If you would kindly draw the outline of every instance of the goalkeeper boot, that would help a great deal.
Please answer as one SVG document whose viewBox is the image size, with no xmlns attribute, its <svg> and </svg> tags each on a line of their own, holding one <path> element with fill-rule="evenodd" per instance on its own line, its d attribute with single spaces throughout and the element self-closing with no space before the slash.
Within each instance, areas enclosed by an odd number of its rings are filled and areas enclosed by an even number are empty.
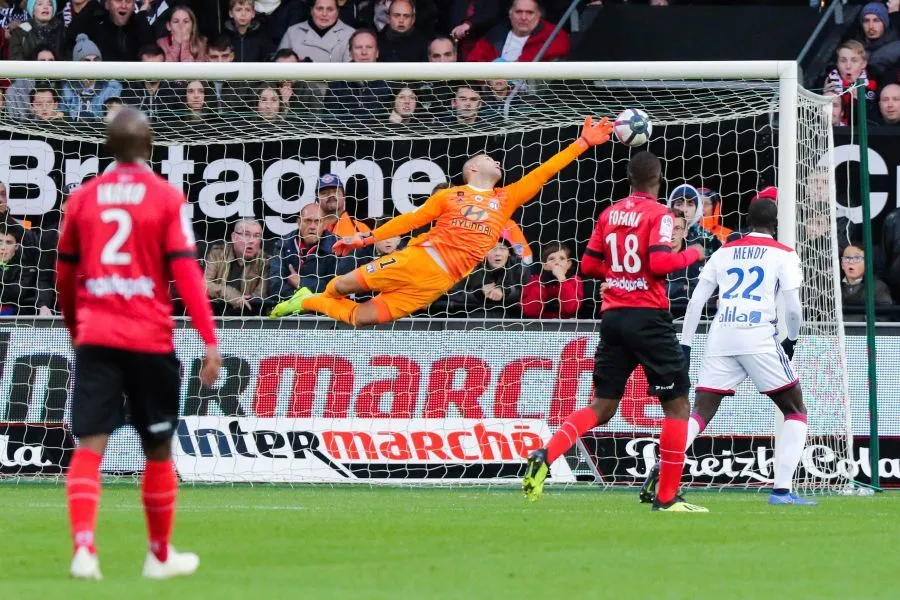
<svg viewBox="0 0 900 600">
<path fill-rule="evenodd" d="M 656 490 L 659 477 L 660 464 L 658 461 L 650 470 L 645 481 L 642 486 L 639 493 L 639 499 L 641 503 L 652 503 L 656 495 Z"/>
<path fill-rule="evenodd" d="M 96 554 L 92 553 L 88 548 L 82 546 L 78 548 L 73 556 L 70 568 L 70 574 L 73 578 L 91 580 L 101 580 L 102 576 L 99 566 L 99 560 Z"/>
<path fill-rule="evenodd" d="M 768 502 L 771 505 L 788 505 L 815 506 L 819 503 L 814 500 L 805 499 L 791 492 L 783 493 L 777 493 L 773 492 L 769 497 Z"/>
<path fill-rule="evenodd" d="M 710 512 L 707 508 L 688 503 L 679 494 L 671 501 L 667 503 L 663 503 L 659 501 L 658 497 L 655 497 L 653 501 L 652 511 L 675 512 L 685 512 L 706 513 Z"/>
<path fill-rule="evenodd" d="M 547 462 L 547 451 L 544 449 L 540 449 L 531 453 L 528 460 L 522 486 L 525 496 L 528 500 L 535 501 L 541 497 L 544 483 L 549 473 L 549 466 Z"/>
<path fill-rule="evenodd" d="M 143 569 L 143 577 L 156 580 L 167 579 L 178 576 L 185 576 L 193 574 L 197 569 L 199 565 L 199 559 L 197 555 L 192 553 L 182 553 L 178 552 L 170 545 L 168 548 L 167 558 L 165 562 L 159 561 L 153 552 L 148 552 Z"/>
<path fill-rule="evenodd" d="M 302 314 L 304 311 L 302 304 L 303 300 L 314 295 L 312 291 L 305 287 L 299 287 L 291 298 L 278 304 L 274 307 L 269 315 L 269 318 L 276 319 L 295 314 Z"/>
</svg>

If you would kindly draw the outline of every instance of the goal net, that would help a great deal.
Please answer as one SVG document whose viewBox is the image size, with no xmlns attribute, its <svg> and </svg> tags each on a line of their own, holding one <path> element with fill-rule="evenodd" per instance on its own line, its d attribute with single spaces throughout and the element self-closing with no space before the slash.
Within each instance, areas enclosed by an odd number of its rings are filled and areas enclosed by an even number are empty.
<svg viewBox="0 0 900 600">
<path fill-rule="evenodd" d="M 61 472 L 73 443 L 67 429 L 73 355 L 60 320 L 29 316 L 53 310 L 52 275 L 56 228 L 65 191 L 112 164 L 103 148 L 104 116 L 122 99 L 140 104 L 153 120 L 156 138 L 151 167 L 188 195 L 210 292 L 221 320 L 222 375 L 213 389 L 201 389 L 197 377 L 203 347 L 193 330 L 181 326 L 174 337 L 185 374 L 181 420 L 174 444 L 178 473 L 189 481 L 517 482 L 528 453 L 541 446 L 569 413 L 589 402 L 601 282 L 579 278 L 577 265 L 599 213 L 613 199 L 627 195 L 626 166 L 634 149 L 614 141 L 589 151 L 547 184 L 502 231 L 502 248 L 448 295 L 415 316 L 375 329 L 352 330 L 315 317 L 264 319 L 274 303 L 292 293 L 298 280 L 319 290 L 347 266 L 325 252 L 327 232 L 313 222 L 347 211 L 336 227 L 366 227 L 419 206 L 440 184 L 459 185 L 462 163 L 484 152 L 502 163 L 509 184 L 575 140 L 585 115 L 613 117 L 628 106 L 644 109 L 654 124 L 648 149 L 663 158 L 666 198 L 684 183 L 693 187 L 685 209 L 685 243 L 703 242 L 711 251 L 744 229 L 747 204 L 765 186 L 779 184 L 781 238 L 797 248 L 806 269 L 806 324 L 795 360 L 809 407 L 810 438 L 797 480 L 810 490 L 836 489 L 852 475 L 849 402 L 838 295 L 829 122 L 819 97 L 798 90 L 793 63 L 542 64 L 296 65 L 9 63 L 3 76 L 13 80 L 1 120 L 0 177 L 9 191 L 9 213 L 28 227 L 15 260 L 38 270 L 21 269 L 22 293 L 0 330 L 4 369 L 0 386 L 0 473 L 16 476 Z M 684 479 L 690 485 L 754 487 L 772 484 L 774 408 L 747 383 L 728 400 L 690 453 Z M 585 437 L 551 472 L 554 482 L 595 481 L 610 485 L 638 485 L 654 461 L 662 414 L 639 370 L 633 377 L 616 418 Z M 114 436 L 102 468 L 107 472 L 132 473 L 142 470 L 139 439 L 127 426 Z M 690 270 L 670 277 L 669 290 L 675 315 L 682 314 L 698 272 Z M 542 270 L 542 253 L 562 252 L 571 260 L 563 280 Z M 74 90 L 80 103 L 53 105 Z M 300 211 L 317 200 L 322 211 Z M 353 266 L 373 259 L 359 255 Z"/>
</svg>

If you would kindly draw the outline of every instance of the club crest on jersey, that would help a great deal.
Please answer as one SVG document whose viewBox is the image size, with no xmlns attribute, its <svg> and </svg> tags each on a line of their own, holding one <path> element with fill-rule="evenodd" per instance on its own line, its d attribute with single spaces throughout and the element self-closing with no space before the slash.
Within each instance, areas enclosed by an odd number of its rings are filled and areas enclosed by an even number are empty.
<svg viewBox="0 0 900 600">
<path fill-rule="evenodd" d="M 670 215 L 664 215 L 661 221 L 659 231 L 660 242 L 664 242 L 666 243 L 671 242 L 673 237 L 674 221 L 673 217 Z"/>
<path fill-rule="evenodd" d="M 461 214 L 466 219 L 473 222 L 482 222 L 487 220 L 490 216 L 490 214 L 487 208 L 477 206 L 469 204 L 471 205 L 466 205 L 461 208 Z"/>
<path fill-rule="evenodd" d="M 499 210 L 499 202 L 495 200 L 489 200 L 488 205 L 489 209 L 494 210 Z"/>
<path fill-rule="evenodd" d="M 366 265 L 366 272 L 371 274 L 375 272 L 377 267 L 376 263 L 373 262 Z"/>
<path fill-rule="evenodd" d="M 480 195 L 475 195 L 474 197 L 474 201 L 477 202 L 481 202 L 483 201 L 483 197 Z"/>
</svg>

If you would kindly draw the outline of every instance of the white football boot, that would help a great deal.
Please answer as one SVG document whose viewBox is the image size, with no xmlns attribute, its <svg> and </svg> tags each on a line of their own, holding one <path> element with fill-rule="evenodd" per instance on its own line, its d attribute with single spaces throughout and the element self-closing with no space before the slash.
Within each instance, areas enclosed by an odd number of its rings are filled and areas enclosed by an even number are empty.
<svg viewBox="0 0 900 600">
<path fill-rule="evenodd" d="M 70 574 L 73 578 L 91 580 L 102 580 L 102 575 L 99 566 L 99 560 L 96 554 L 92 554 L 87 548 L 82 546 L 78 548 L 73 557 L 70 568 Z"/>
<path fill-rule="evenodd" d="M 186 576 L 195 573 L 199 565 L 199 557 L 195 554 L 186 552 L 182 553 L 178 552 L 170 545 L 168 548 L 168 554 L 166 562 L 160 562 L 152 552 L 148 552 L 143 569 L 143 577 L 156 580 L 166 579 L 178 576 Z"/>
</svg>

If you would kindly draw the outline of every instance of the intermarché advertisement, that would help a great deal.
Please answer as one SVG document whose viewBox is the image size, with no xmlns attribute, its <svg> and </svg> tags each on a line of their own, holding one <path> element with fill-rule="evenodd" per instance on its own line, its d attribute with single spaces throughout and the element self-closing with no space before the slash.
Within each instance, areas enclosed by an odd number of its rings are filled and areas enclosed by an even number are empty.
<svg viewBox="0 0 900 600">
<path fill-rule="evenodd" d="M 292 329 L 226 328 L 219 330 L 225 368 L 213 389 L 202 389 L 197 378 L 203 346 L 192 329 L 176 330 L 176 349 L 184 367 L 182 419 L 174 446 L 183 478 L 201 481 L 240 480 L 304 481 L 337 478 L 469 479 L 518 477 L 523 457 L 548 436 L 570 412 L 588 403 L 597 335 L 590 325 L 566 328 L 550 323 L 517 330 L 454 329 L 418 331 L 413 327 L 359 331 L 306 325 Z M 63 424 L 69 422 L 69 396 L 72 350 L 62 327 L 0 327 L 0 472 L 59 472 L 73 443 Z M 752 483 L 765 480 L 774 418 L 769 400 L 746 383 L 724 405 L 697 446 L 712 458 L 687 469 L 699 481 Z M 615 483 L 642 478 L 663 415 L 656 401 L 646 395 L 646 380 L 639 370 L 633 377 L 616 418 L 584 440 L 600 475 Z M 810 410 L 810 457 L 815 465 L 844 427 L 844 406 L 839 384 L 841 374 L 827 351 L 828 339 L 803 340 L 795 360 Z M 864 337 L 846 336 L 854 435 L 868 434 Z M 128 426 L 115 434 L 103 468 L 109 471 L 136 471 L 142 468 L 138 438 Z M 881 435 L 900 438 L 898 409 L 882 403 Z M 883 359 L 879 365 L 880 388 L 887 391 L 900 386 L 900 370 Z M 900 337 L 878 337 L 880 357 L 900 356 Z M 885 442 L 882 455 L 889 478 L 900 480 L 900 467 L 893 469 L 893 445 Z M 857 457 L 833 468 L 859 471 L 865 461 Z M 567 470 L 557 475 L 562 481 L 572 476 Z M 692 370 L 695 377 L 700 363 L 695 359 Z"/>
</svg>

